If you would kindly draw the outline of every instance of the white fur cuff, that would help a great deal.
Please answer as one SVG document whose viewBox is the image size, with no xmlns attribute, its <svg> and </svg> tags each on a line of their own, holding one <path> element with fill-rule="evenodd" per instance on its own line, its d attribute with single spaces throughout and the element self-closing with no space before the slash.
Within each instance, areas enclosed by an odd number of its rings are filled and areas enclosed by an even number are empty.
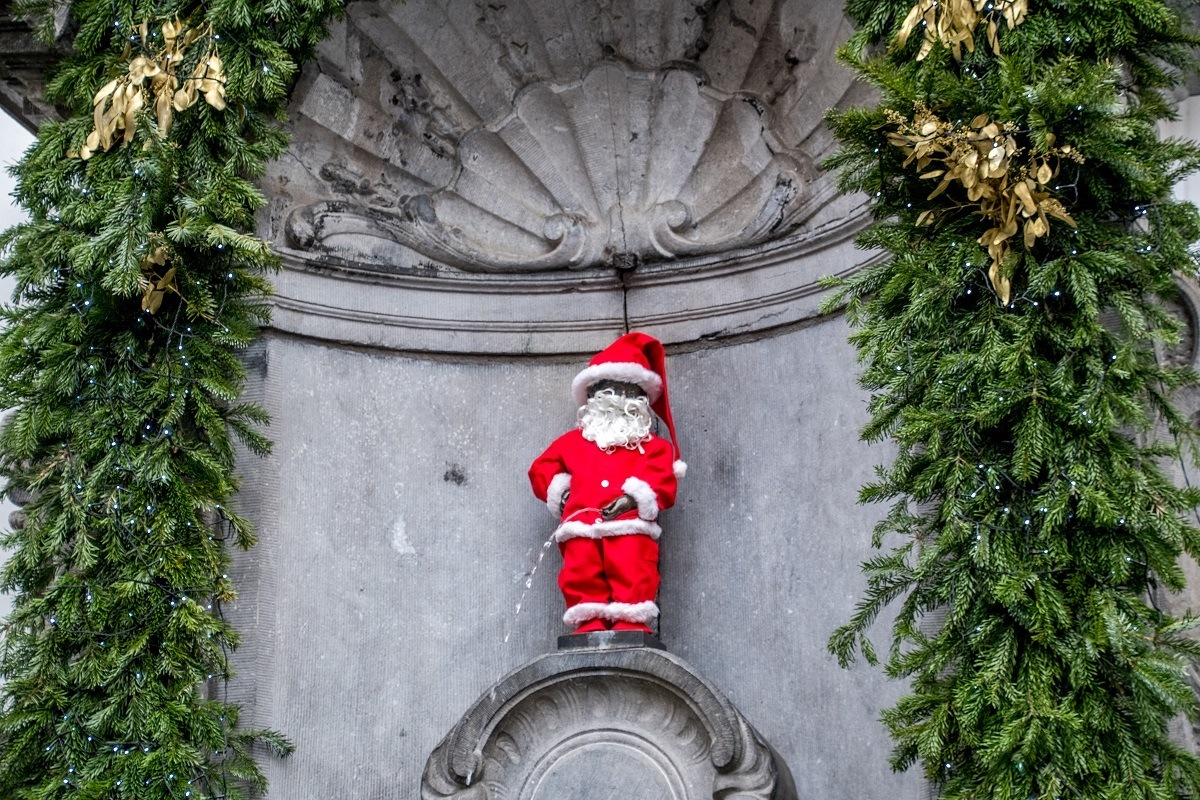
<svg viewBox="0 0 1200 800">
<path fill-rule="evenodd" d="M 547 490 L 547 496 L 546 505 L 551 512 L 557 516 L 562 514 L 564 502 L 564 497 L 569 489 L 571 482 L 571 475 L 568 473 L 557 473 L 551 481 Z"/>
<path fill-rule="evenodd" d="M 622 485 L 622 491 L 637 501 L 639 517 L 644 520 L 655 520 L 659 511 L 656 493 L 645 481 L 635 477 L 629 477 Z"/>
<path fill-rule="evenodd" d="M 613 622 L 625 622 L 645 624 L 659 616 L 659 608 L 652 600 L 638 603 L 597 603 L 591 602 L 578 604 L 567 609 L 563 617 L 564 624 L 576 626 L 593 619 L 603 619 Z"/>
<path fill-rule="evenodd" d="M 602 538 L 621 535 L 636 534 L 642 534 L 647 535 L 656 540 L 661 536 L 661 528 L 655 522 L 639 519 L 628 519 L 624 520 L 601 521 L 590 523 L 577 520 L 572 520 L 562 523 L 555 532 L 555 539 L 559 542 L 578 537 L 595 538 Z"/>
</svg>

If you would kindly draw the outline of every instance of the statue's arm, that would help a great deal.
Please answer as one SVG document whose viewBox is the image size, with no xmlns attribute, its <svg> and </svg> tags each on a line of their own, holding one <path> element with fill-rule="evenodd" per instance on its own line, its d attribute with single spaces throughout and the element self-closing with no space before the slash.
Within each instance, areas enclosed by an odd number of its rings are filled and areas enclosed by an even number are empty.
<svg viewBox="0 0 1200 800">
<path fill-rule="evenodd" d="M 548 507 L 553 514 L 560 515 L 569 495 L 571 475 L 564 461 L 558 440 L 534 461 L 529 470 L 529 478 L 534 495 Z"/>
<path fill-rule="evenodd" d="M 673 469 L 673 450 L 666 440 L 655 438 L 647 449 L 646 455 L 635 474 L 627 479 L 621 487 L 626 497 L 632 498 L 638 511 L 640 519 L 655 520 L 659 512 L 671 507 L 676 501 L 678 482 Z"/>
</svg>

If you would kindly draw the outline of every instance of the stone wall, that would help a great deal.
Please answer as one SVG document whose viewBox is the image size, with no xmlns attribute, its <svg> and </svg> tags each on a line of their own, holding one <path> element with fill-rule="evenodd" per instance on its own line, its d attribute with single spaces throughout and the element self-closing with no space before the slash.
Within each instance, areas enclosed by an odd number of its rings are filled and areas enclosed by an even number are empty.
<svg viewBox="0 0 1200 800">
<path fill-rule="evenodd" d="M 248 485 L 239 502 L 258 524 L 263 539 L 236 576 L 243 598 L 230 612 L 246 639 L 233 689 L 253 724 L 282 729 L 297 742 L 297 754 L 286 762 L 269 762 L 273 798 L 414 797 L 425 758 L 476 697 L 507 672 L 551 649 L 562 628 L 554 549 L 524 587 L 554 520 L 530 494 L 524 471 L 535 455 L 574 420 L 568 385 L 583 361 L 578 358 L 454 358 L 346 348 L 268 332 L 251 359 L 257 392 L 272 411 L 273 456 L 244 462 Z M 677 348 L 669 357 L 673 405 L 689 469 L 678 506 L 664 514 L 661 640 L 726 694 L 790 765 L 801 798 L 922 797 L 917 775 L 892 776 L 885 762 L 890 744 L 877 716 L 902 690 L 874 668 L 840 669 L 824 648 L 829 631 L 846 620 L 864 587 L 859 571 L 878 510 L 855 505 L 856 491 L 889 448 L 859 443 L 857 430 L 867 418 L 843 319 L 835 318 L 750 339 Z"/>
<path fill-rule="evenodd" d="M 248 722 L 285 731 L 299 746 L 292 760 L 268 763 L 273 798 L 413 797 L 432 748 L 476 699 L 506 673 L 552 649 L 562 626 L 554 549 L 530 576 L 555 522 L 530 493 L 525 473 L 530 461 L 574 420 L 569 381 L 591 355 L 628 328 L 650 331 L 668 344 L 672 401 L 688 470 L 679 506 L 663 515 L 662 642 L 724 692 L 790 765 L 800 797 L 923 796 L 920 777 L 888 772 L 889 741 L 877 717 L 903 690 L 872 668 L 840 669 L 824 649 L 829 633 L 848 618 L 865 585 L 859 571 L 878 510 L 854 505 L 858 489 L 889 451 L 858 442 L 866 407 L 843 319 L 819 316 L 820 276 L 853 272 L 874 257 L 851 245 L 864 220 L 862 198 L 844 198 L 816 164 L 833 146 L 820 118 L 827 107 L 863 99 L 863 91 L 833 59 L 850 30 L 838 1 L 763 0 L 452 3 L 355 2 L 297 85 L 291 103 L 293 146 L 262 181 L 270 200 L 259 229 L 283 254 L 272 326 L 251 354 L 252 392 L 272 411 L 275 452 L 266 460 L 246 459 L 241 507 L 259 524 L 261 545 L 237 564 L 241 600 L 229 613 L 246 638 L 231 696 L 246 705 Z"/>
<path fill-rule="evenodd" d="M 842 197 L 817 165 L 833 145 L 820 119 L 827 108 L 869 99 L 833 56 L 850 31 L 839 0 L 406 0 L 354 0 L 294 89 L 290 110 L 293 146 L 261 181 L 268 200 L 258 230 L 283 256 L 272 325 L 248 354 L 249 397 L 270 409 L 275 450 L 267 459 L 245 456 L 239 508 L 259 525 L 260 545 L 234 565 L 241 598 L 227 612 L 245 638 L 228 698 L 245 706 L 245 724 L 280 729 L 298 744 L 291 760 L 265 762 L 275 799 L 412 798 L 432 748 L 477 698 L 505 674 L 551 649 L 562 628 L 554 549 L 531 575 L 555 522 L 529 492 L 524 470 L 545 445 L 574 421 L 569 381 L 590 355 L 628 328 L 647 330 L 668 342 L 672 404 L 689 470 L 678 506 L 664 514 L 661 640 L 724 693 L 788 762 L 800 797 L 914 800 L 928 791 L 919 776 L 888 771 L 889 742 L 877 716 L 904 691 L 875 668 L 840 669 L 824 649 L 830 631 L 847 620 L 865 585 L 859 571 L 879 509 L 856 506 L 857 490 L 891 451 L 858 441 L 866 404 L 843 318 L 819 316 L 821 275 L 852 273 L 874 258 L 851 245 L 865 221 L 862 198 Z M 0 105 L 32 129 L 57 113 L 40 99 L 41 72 L 56 56 L 0 9 Z M 1185 347 L 1164 356 L 1196 364 L 1197 291 L 1191 285 L 1181 307 L 1194 323 Z M 1194 605 L 1191 594 L 1157 599 L 1177 612 Z"/>
</svg>

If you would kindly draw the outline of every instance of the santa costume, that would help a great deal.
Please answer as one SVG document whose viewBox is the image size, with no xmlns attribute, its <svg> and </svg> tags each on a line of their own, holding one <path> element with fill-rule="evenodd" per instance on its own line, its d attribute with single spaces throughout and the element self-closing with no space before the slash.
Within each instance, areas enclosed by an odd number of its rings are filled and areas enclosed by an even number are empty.
<svg viewBox="0 0 1200 800">
<path fill-rule="evenodd" d="M 602 448 L 577 428 L 561 436 L 535 460 L 528 472 L 534 493 L 561 521 L 555 533 L 564 562 L 558 579 L 567 607 L 563 620 L 580 632 L 606 629 L 651 631 L 647 624 L 660 613 L 655 600 L 659 584 L 658 562 L 659 512 L 675 504 L 678 478 L 687 470 L 680 454 L 668 399 L 664 351 L 661 342 L 645 333 L 635 332 L 624 335 L 594 358 L 573 380 L 573 397 L 578 407 L 588 402 L 588 388 L 601 380 L 635 384 L 644 391 L 651 409 L 665 423 L 671 442 L 649 434 L 630 445 Z M 600 511 L 624 494 L 636 501 L 636 508 L 605 521 Z"/>
</svg>

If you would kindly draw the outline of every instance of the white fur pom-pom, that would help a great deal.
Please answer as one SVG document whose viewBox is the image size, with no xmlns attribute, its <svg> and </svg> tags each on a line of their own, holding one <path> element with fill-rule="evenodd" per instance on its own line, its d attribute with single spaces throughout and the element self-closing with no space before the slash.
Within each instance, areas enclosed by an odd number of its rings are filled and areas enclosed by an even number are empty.
<svg viewBox="0 0 1200 800">
<path fill-rule="evenodd" d="M 676 478 L 681 479 L 685 477 L 687 470 L 687 464 L 681 460 L 676 460 L 673 464 L 673 471 Z"/>
</svg>

